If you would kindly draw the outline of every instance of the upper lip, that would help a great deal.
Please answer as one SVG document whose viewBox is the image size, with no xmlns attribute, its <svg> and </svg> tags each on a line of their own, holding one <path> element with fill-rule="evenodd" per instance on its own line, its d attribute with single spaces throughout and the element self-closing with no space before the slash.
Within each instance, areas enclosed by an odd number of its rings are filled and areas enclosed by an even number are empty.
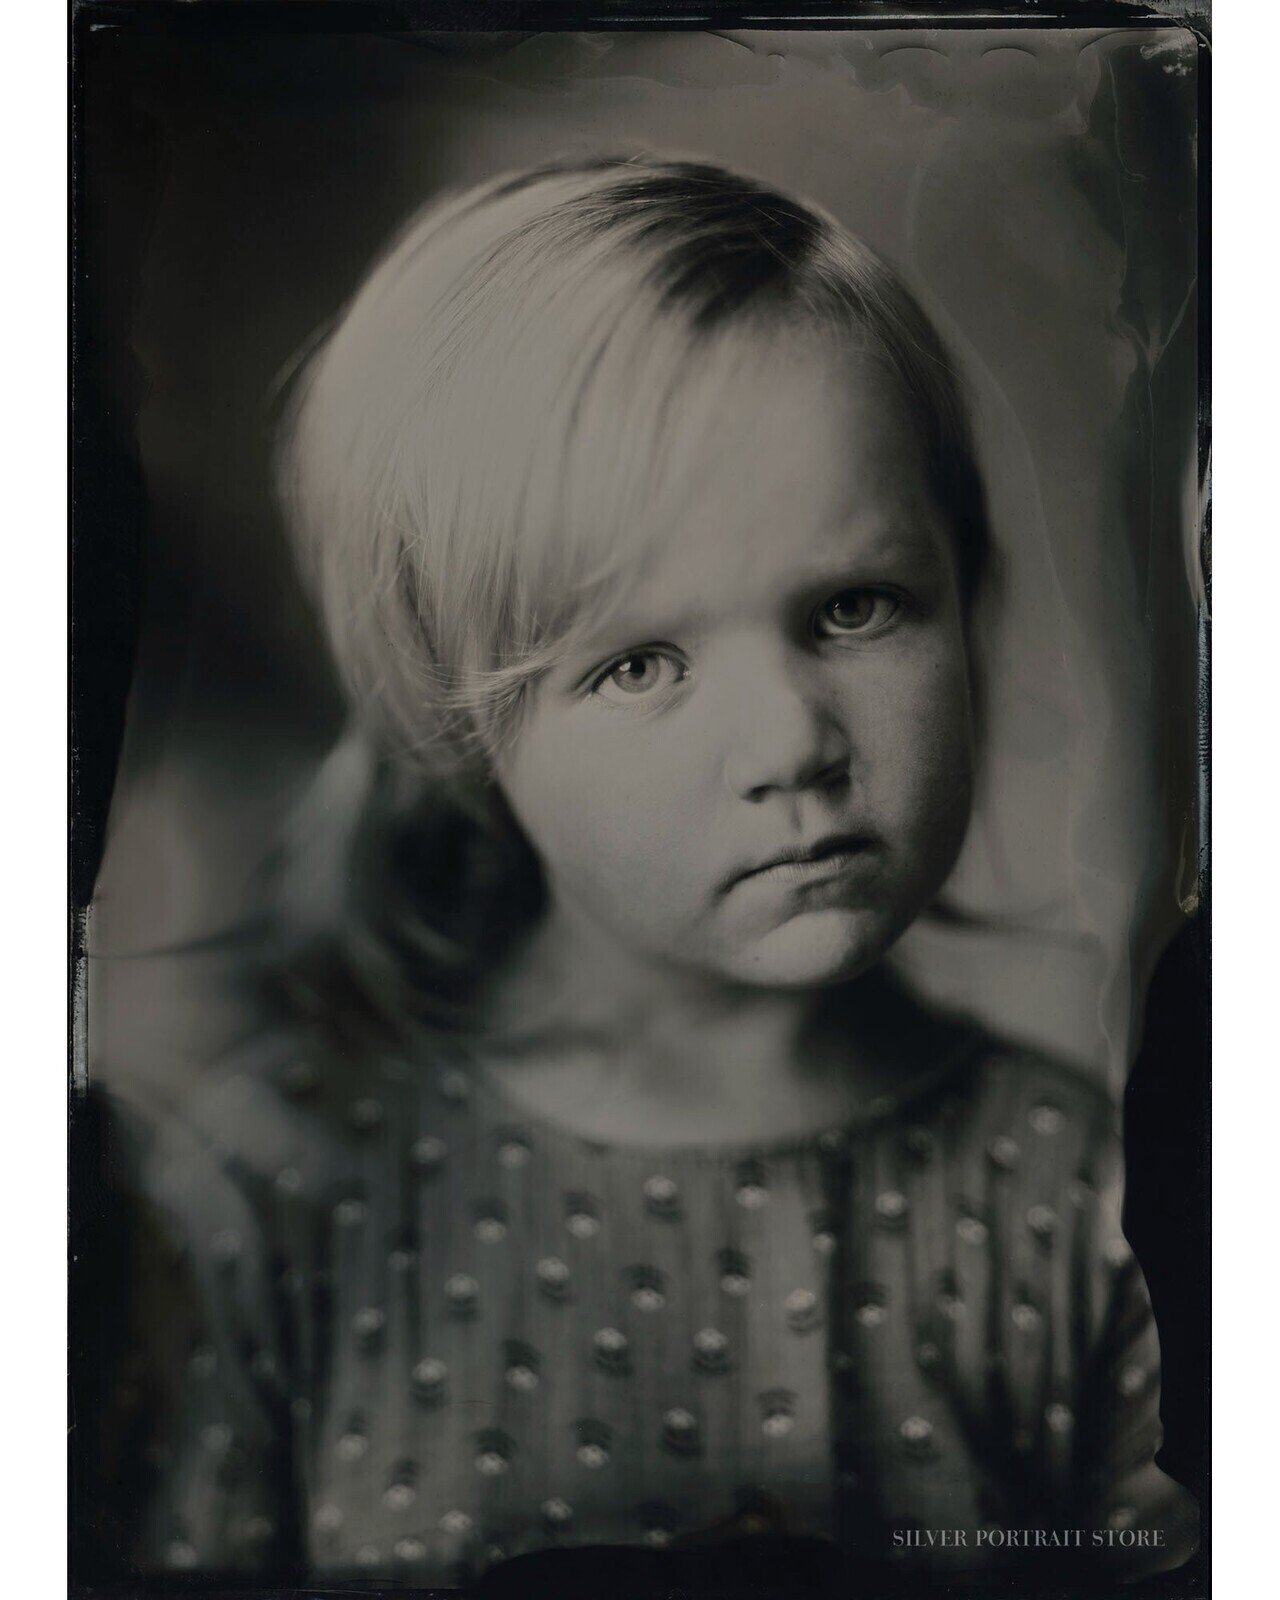
<svg viewBox="0 0 1280 1600">
<path fill-rule="evenodd" d="M 863 848 L 871 842 L 866 833 L 846 832 L 828 835 L 806 844 L 786 847 L 771 854 L 743 864 L 730 873 L 723 884 L 726 888 L 746 877 L 779 865 L 814 862 L 842 852 Z"/>
</svg>

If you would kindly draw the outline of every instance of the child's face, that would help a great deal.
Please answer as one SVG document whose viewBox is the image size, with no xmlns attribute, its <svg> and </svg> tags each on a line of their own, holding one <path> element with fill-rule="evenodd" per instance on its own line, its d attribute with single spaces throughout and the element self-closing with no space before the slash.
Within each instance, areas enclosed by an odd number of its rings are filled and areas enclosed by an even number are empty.
<svg viewBox="0 0 1280 1600">
<path fill-rule="evenodd" d="M 520 732 L 499 764 L 499 777 L 514 813 L 543 861 L 552 898 L 627 952 L 726 980 L 778 987 L 818 986 L 851 978 L 875 962 L 936 893 L 960 849 L 970 805 L 972 740 L 968 662 L 950 533 L 927 491 L 921 447 L 895 387 L 865 360 L 813 356 L 774 365 L 732 393 L 660 555 L 607 626 L 532 690 Z M 794 851 L 822 859 L 765 868 Z"/>
</svg>

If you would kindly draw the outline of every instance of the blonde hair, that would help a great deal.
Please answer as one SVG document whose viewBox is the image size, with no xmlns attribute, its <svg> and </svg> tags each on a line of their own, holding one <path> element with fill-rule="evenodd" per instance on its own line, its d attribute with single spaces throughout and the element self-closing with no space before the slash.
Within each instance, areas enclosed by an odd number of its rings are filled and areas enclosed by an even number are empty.
<svg viewBox="0 0 1280 1600">
<path fill-rule="evenodd" d="M 646 157 L 565 163 L 502 177 L 425 209 L 374 267 L 299 379 L 282 436 L 277 479 L 301 571 L 318 607 L 354 716 L 348 754 L 329 765 L 342 779 L 340 874 L 351 871 L 352 840 L 395 817 L 465 815 L 482 837 L 505 831 L 490 779 L 491 755 L 515 726 L 526 687 L 557 658 L 580 622 L 597 621 L 644 557 L 653 499 L 697 450 L 698 430 L 679 427 L 709 361 L 737 345 L 815 333 L 859 345 L 897 382 L 918 424 L 935 498 L 951 521 L 962 588 L 970 595 L 984 563 L 986 536 L 982 492 L 959 385 L 934 327 L 891 267 L 821 210 L 709 163 Z"/>
</svg>

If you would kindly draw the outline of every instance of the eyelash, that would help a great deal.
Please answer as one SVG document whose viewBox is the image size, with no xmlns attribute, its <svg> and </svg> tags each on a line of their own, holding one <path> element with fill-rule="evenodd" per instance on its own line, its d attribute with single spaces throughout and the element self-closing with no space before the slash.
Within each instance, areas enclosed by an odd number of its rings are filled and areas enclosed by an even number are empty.
<svg viewBox="0 0 1280 1600">
<path fill-rule="evenodd" d="M 870 586 L 864 586 L 843 590 L 829 597 L 814 613 L 813 626 L 819 637 L 843 637 L 876 635 L 898 618 L 904 607 L 905 597 L 897 591 Z M 825 610 L 853 596 L 870 599 L 872 603 L 883 602 L 891 606 L 889 614 L 878 623 L 855 628 L 836 628 L 832 634 L 823 634 L 817 631 Z"/>
<path fill-rule="evenodd" d="M 814 612 L 811 623 L 815 636 L 820 639 L 838 639 L 844 637 L 873 636 L 885 630 L 904 610 L 905 600 L 897 591 L 869 586 L 843 589 L 831 596 Z M 885 602 L 893 608 L 878 625 L 843 629 L 836 626 L 831 633 L 820 632 L 820 624 L 825 610 L 853 596 L 868 597 L 874 602 Z M 679 672 L 676 682 L 684 681 L 689 675 L 689 668 L 673 650 L 655 645 L 633 649 L 618 655 L 592 675 L 588 683 L 588 693 L 598 696 L 603 686 L 616 671 L 628 662 L 652 658 L 670 662 Z M 638 702 L 648 697 L 636 695 Z"/>
<path fill-rule="evenodd" d="M 656 646 L 648 646 L 627 651 L 616 657 L 592 676 L 588 685 L 589 692 L 596 696 L 609 678 L 628 662 L 649 659 L 657 659 L 669 662 L 677 669 L 679 676 L 676 681 L 681 681 L 688 676 L 688 667 L 673 650 Z M 644 697 L 637 695 L 637 701 Z"/>
</svg>

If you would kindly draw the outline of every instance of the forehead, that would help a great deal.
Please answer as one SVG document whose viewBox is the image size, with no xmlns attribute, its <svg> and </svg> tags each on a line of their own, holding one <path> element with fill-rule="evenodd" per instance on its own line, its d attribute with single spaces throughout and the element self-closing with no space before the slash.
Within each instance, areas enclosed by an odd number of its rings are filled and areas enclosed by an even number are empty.
<svg viewBox="0 0 1280 1600">
<path fill-rule="evenodd" d="M 948 533 L 931 497 L 923 446 L 900 384 L 871 356 L 808 349 L 768 358 L 763 351 L 719 374 L 708 373 L 684 418 L 677 458 L 629 535 L 635 541 L 638 566 L 624 607 L 627 613 L 728 600 L 732 595 L 768 592 L 884 563 L 947 558 Z"/>
</svg>

